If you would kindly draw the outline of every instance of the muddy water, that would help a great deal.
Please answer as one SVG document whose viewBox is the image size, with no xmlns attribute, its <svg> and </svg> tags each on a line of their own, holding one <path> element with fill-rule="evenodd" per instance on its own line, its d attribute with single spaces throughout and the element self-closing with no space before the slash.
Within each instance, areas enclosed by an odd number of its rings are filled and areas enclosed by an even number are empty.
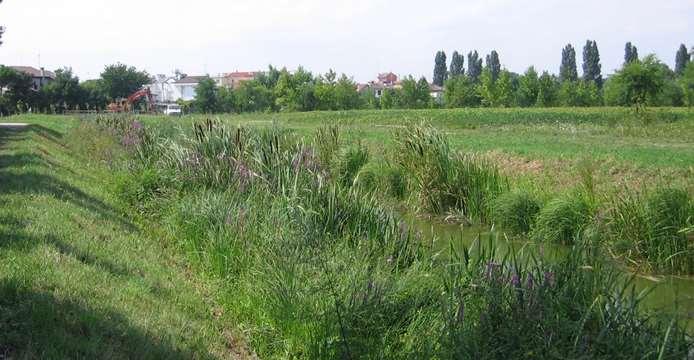
<svg viewBox="0 0 694 360">
<path fill-rule="evenodd" d="M 540 244 L 526 240 L 510 240 L 500 231 L 494 231 L 488 227 L 470 226 L 466 227 L 421 219 L 410 216 L 405 216 L 409 225 L 421 232 L 424 241 L 428 241 L 433 249 L 447 255 L 452 245 L 457 251 L 467 246 L 473 254 L 480 243 L 485 247 L 489 244 L 494 247 L 497 255 L 502 256 L 512 251 L 523 254 L 532 254 L 536 257 L 540 257 L 544 261 L 551 262 L 559 260 L 569 252 L 569 247 L 552 244 Z M 694 277 L 662 276 L 639 275 L 632 273 L 615 263 L 615 266 L 629 276 L 634 275 L 633 280 L 637 291 L 650 290 L 644 301 L 645 306 L 654 310 L 679 313 L 682 318 L 687 320 L 690 332 L 694 334 Z"/>
</svg>

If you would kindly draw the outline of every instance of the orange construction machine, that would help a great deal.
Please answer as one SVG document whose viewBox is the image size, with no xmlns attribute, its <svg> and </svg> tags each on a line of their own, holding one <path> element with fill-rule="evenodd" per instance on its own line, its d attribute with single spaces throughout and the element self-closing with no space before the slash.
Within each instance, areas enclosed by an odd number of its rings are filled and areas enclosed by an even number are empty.
<svg viewBox="0 0 694 360">
<path fill-rule="evenodd" d="M 130 95 L 129 97 L 120 99 L 108 105 L 109 112 L 132 112 L 134 109 L 134 105 L 141 99 L 145 98 L 146 102 L 146 112 L 154 112 L 154 101 L 153 96 L 149 88 L 143 88 Z"/>
</svg>

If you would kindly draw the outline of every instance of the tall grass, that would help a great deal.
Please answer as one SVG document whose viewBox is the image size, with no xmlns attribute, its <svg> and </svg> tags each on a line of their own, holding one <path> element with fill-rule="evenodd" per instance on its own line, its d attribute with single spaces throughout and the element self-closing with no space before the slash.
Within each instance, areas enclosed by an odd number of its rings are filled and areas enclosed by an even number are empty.
<svg viewBox="0 0 694 360">
<path fill-rule="evenodd" d="M 580 193 L 575 191 L 570 193 L 562 195 L 551 200 L 539 211 L 531 235 L 532 238 L 538 241 L 544 241 L 569 245 L 580 241 L 583 230 L 591 223 L 593 212 L 589 203 Z"/>
<path fill-rule="evenodd" d="M 535 217 L 540 210 L 540 206 L 537 200 L 530 194 L 524 191 L 514 191 L 501 195 L 494 203 L 494 216 L 495 224 L 497 224 L 502 228 L 516 235 L 524 235 L 529 233 L 535 221 Z"/>
<path fill-rule="evenodd" d="M 469 222 L 476 220 L 484 223 L 490 219 L 492 201 L 508 188 L 508 182 L 499 172 L 498 168 L 489 162 L 473 155 L 452 152 L 448 141 L 443 133 L 428 125 L 411 127 L 396 133 L 396 146 L 394 156 L 397 162 L 412 180 L 418 204 L 422 210 L 438 214 L 453 212 L 461 213 Z"/>
<path fill-rule="evenodd" d="M 227 285 L 218 297 L 245 329 L 255 350 L 262 358 L 391 358 L 579 358 L 620 358 L 649 357 L 659 348 L 668 356 L 684 357 L 692 344 L 678 325 L 640 313 L 638 298 L 627 292 L 622 276 L 602 268 L 592 255 L 578 250 L 557 264 L 517 262 L 515 254 L 498 254 L 479 243 L 477 253 L 465 249 L 448 257 L 433 256 L 418 236 L 393 211 L 382 206 L 378 194 L 353 187 L 335 177 L 325 167 L 327 153 L 279 129 L 262 130 L 238 129 L 231 131 L 222 124 L 207 123 L 193 133 L 161 140 L 162 156 L 154 162 L 161 173 L 171 174 L 173 180 L 172 191 L 178 191 L 178 200 L 160 208 L 172 236 L 195 266 Z M 446 142 L 431 129 L 420 128 L 402 139 L 401 169 L 407 173 L 422 204 L 442 210 L 460 209 L 469 217 L 487 218 L 492 202 L 507 187 L 495 168 L 476 159 L 449 153 Z M 189 161 L 191 154 L 197 154 L 194 164 Z M 130 166 L 134 173 L 143 167 Z"/>
<path fill-rule="evenodd" d="M 617 197 L 609 211 L 608 234 L 609 240 L 616 253 L 629 259 L 629 263 L 640 263 L 643 258 L 653 271 L 681 274 L 694 274 L 694 244 L 692 240 L 692 225 L 694 221 L 694 204 L 686 191 L 680 189 L 662 188 L 647 194 L 629 193 Z"/>
</svg>

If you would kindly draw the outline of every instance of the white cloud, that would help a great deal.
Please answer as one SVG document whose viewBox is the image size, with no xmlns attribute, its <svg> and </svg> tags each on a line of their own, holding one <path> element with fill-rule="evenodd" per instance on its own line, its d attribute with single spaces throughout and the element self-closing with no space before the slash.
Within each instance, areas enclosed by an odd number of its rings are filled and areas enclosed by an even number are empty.
<svg viewBox="0 0 694 360">
<path fill-rule="evenodd" d="M 641 54 L 656 52 L 665 62 L 672 63 L 675 51 L 680 42 L 689 40 L 694 20 L 694 2 L 678 0 L 635 0 L 631 1 L 589 0 L 570 2 L 556 0 L 520 1 L 504 0 L 482 1 L 443 0 L 439 2 L 371 0 L 338 1 L 306 0 L 187 0 L 6 0 L 0 6 L 0 24 L 6 25 L 5 43 L 0 49 L 0 63 L 37 65 L 39 52 L 43 65 L 49 68 L 71 65 L 82 78 L 96 77 L 105 64 L 121 61 L 156 73 L 169 72 L 175 68 L 194 73 L 260 69 L 271 63 L 293 68 L 301 64 L 314 71 L 323 72 L 330 68 L 353 75 L 359 80 L 371 79 L 378 71 L 391 70 L 398 73 L 430 76 L 435 50 L 444 49 L 449 55 L 456 49 L 465 52 L 477 48 L 482 54 L 497 48 L 505 66 L 518 73 L 530 65 L 556 72 L 562 45 L 572 42 L 579 52 L 586 39 L 596 39 L 601 52 L 604 72 L 608 72 L 621 64 L 624 42 L 631 41 L 637 45 Z"/>
</svg>

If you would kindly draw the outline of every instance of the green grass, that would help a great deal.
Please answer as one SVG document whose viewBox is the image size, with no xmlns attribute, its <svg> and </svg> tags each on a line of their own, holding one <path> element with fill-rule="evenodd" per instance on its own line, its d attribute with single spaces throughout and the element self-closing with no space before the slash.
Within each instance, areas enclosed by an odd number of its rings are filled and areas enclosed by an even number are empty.
<svg viewBox="0 0 694 360">
<path fill-rule="evenodd" d="M 32 123 L 28 128 L 0 128 L 0 357 L 18 358 L 109 358 L 118 359 L 141 358 L 231 358 L 235 352 L 243 353 L 244 349 L 235 340 L 235 329 L 226 317 L 215 318 L 215 305 L 209 294 L 215 291 L 213 285 L 188 272 L 185 263 L 153 227 L 144 233 L 113 196 L 110 186 L 114 173 L 105 164 L 120 157 L 121 151 L 110 137 L 81 138 L 75 132 L 76 120 L 62 117 L 22 116 L 3 120 Z"/>
<path fill-rule="evenodd" d="M 158 159 L 141 159 L 133 149 L 127 164 L 134 178 L 148 185 L 149 177 L 140 175 L 153 170 L 173 179 L 160 185 L 168 190 L 144 202 L 155 202 L 154 213 L 163 219 L 172 239 L 186 253 L 195 270 L 217 278 L 223 286 L 217 296 L 227 312 L 233 313 L 250 337 L 254 349 L 264 358 L 403 358 L 592 357 L 613 358 L 654 357 L 660 348 L 669 356 L 681 356 L 691 347 L 680 324 L 642 311 L 641 297 L 631 292 L 628 280 L 594 253 L 575 248 L 566 258 L 552 264 L 541 261 L 519 262 L 520 254 L 497 254 L 491 237 L 487 245 L 478 241 L 474 250 L 450 248 L 448 256 L 432 253 L 418 233 L 410 229 L 379 193 L 329 175 L 344 169 L 344 149 L 355 146 L 341 140 L 346 133 L 335 134 L 323 128 L 314 136 L 303 136 L 278 127 L 242 128 L 208 122 L 196 125 L 194 138 L 187 129 L 172 134 L 163 124 L 151 130 L 149 138 L 161 148 Z M 416 127 L 398 139 L 400 159 L 397 165 L 410 181 L 428 182 L 425 186 L 407 188 L 425 197 L 427 204 L 457 208 L 467 215 L 491 210 L 491 202 L 503 189 L 504 179 L 494 167 L 482 160 L 450 152 L 444 136 L 430 128 Z M 306 139 L 335 139 L 319 143 Z M 361 168 L 364 155 L 354 162 Z M 381 180 L 399 186 L 387 176 Z M 135 183 L 132 188 L 153 188 Z M 439 193 L 426 194 L 434 186 Z M 142 206 L 136 196 L 132 205 Z"/>
<path fill-rule="evenodd" d="M 133 237 L 152 246 L 153 257 L 138 247 L 137 253 L 150 268 L 156 268 L 162 252 L 178 260 L 175 254 L 184 254 L 188 268 L 173 268 L 193 279 L 201 279 L 206 302 L 218 303 L 221 324 L 237 323 L 261 358 L 631 358 L 682 357 L 693 348 L 682 322 L 642 306 L 643 297 L 631 285 L 631 280 L 603 255 L 600 246 L 566 248 L 568 255 L 550 262 L 523 252 L 498 253 L 494 235 L 476 241 L 468 248 L 451 243 L 444 254 L 400 217 L 393 208 L 447 214 L 453 219 L 475 219 L 487 224 L 503 210 L 517 218 L 511 222 L 523 232 L 530 230 L 539 241 L 569 242 L 585 239 L 586 228 L 597 234 L 614 195 L 621 193 L 614 185 L 615 177 L 647 189 L 653 183 L 672 183 L 687 195 L 692 186 L 684 176 L 693 170 L 667 154 L 677 154 L 686 161 L 691 154 L 692 115 L 684 109 L 667 109 L 653 114 L 647 125 L 622 109 L 467 110 L 347 112 L 227 116 L 210 122 L 203 117 L 176 119 L 146 118 L 143 130 L 128 117 L 86 121 L 69 132 L 77 141 L 61 153 L 82 152 L 98 166 L 70 157 L 74 175 L 63 175 L 116 209 L 122 200 L 133 213 L 164 225 L 127 236 L 116 253 L 91 244 L 88 251 L 103 251 L 112 262 L 122 262 Z M 137 322 L 135 314 L 112 300 L 108 304 L 153 339 L 168 339 L 165 349 L 211 349 L 217 344 L 213 335 L 209 343 L 168 335 L 177 324 L 153 321 Z M 661 214 L 682 213 L 678 196 L 667 196 L 646 206 Z M 211 314 L 199 303 L 180 315 Z M 530 191 L 538 203 L 507 194 Z M 51 128 L 53 117 L 31 119 Z M 90 283 L 111 300 L 117 290 L 109 291 Z M 622 147 L 636 156 L 614 157 Z M 95 184 L 114 181 L 113 191 Z M 93 182 L 81 182 L 80 175 L 96 177 Z M 193 339 L 208 339 L 192 329 Z M 9 300 L 22 297 L 9 289 Z M 108 220 L 122 219 L 118 210 Z M 434 128 L 417 126 L 424 120 Z M 120 357 L 135 357 L 136 350 Z M 118 237 L 112 226 L 107 233 Z M 149 242 L 153 235 L 162 242 Z"/>
</svg>

